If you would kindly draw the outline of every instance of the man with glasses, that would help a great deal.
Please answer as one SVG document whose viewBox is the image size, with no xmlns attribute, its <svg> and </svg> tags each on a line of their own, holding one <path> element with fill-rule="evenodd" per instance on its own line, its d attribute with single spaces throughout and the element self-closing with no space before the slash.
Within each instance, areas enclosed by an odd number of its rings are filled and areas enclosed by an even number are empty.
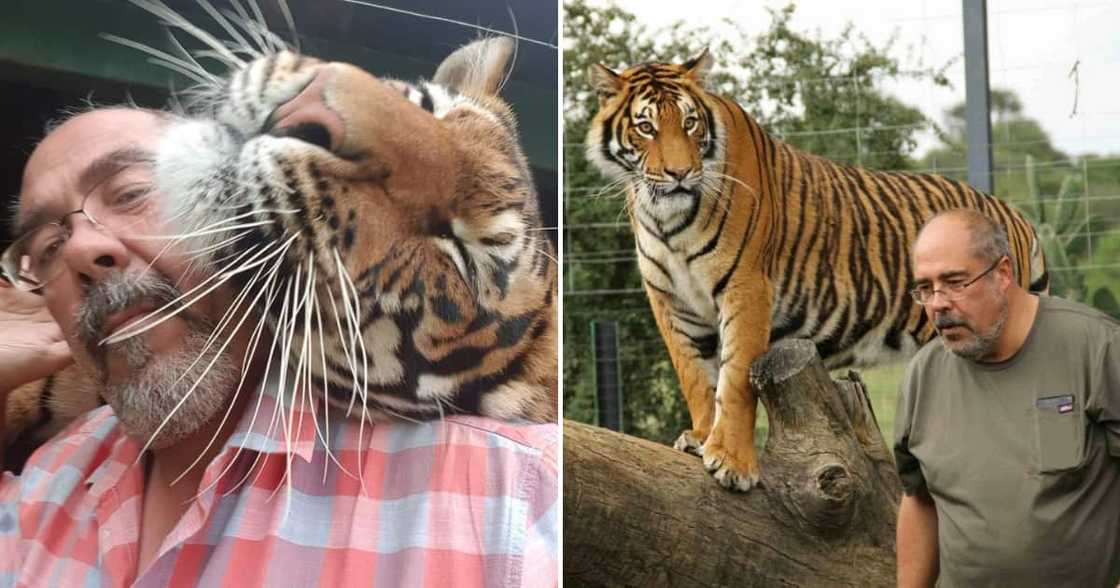
<svg viewBox="0 0 1120 588">
<path fill-rule="evenodd" d="M 6 284 L 0 287 L 0 441 L 7 397 L 17 387 L 78 363 L 110 405 L 88 413 L 32 456 L 19 477 L 5 471 L 0 479 L 0 587 L 112 585 L 150 586 L 477 585 L 553 585 L 557 580 L 557 430 L 551 425 L 518 425 L 468 417 L 449 417 L 440 421 L 359 423 L 336 412 L 327 423 L 324 410 L 299 402 L 281 409 L 296 427 L 270 423 L 273 408 L 283 403 L 262 376 L 266 353 L 250 356 L 252 321 L 223 328 L 220 320 L 236 294 L 225 285 L 145 333 L 118 343 L 101 344 L 112 333 L 178 297 L 205 279 L 188 253 L 169 246 L 173 226 L 160 214 L 151 166 L 171 119 L 159 112 L 117 107 L 80 114 L 57 127 L 36 147 L 25 168 L 12 245 L 0 257 Z M 232 341 L 221 354 L 206 342 L 215 331 Z M 250 393 L 235 394 L 241 377 Z"/>
<path fill-rule="evenodd" d="M 915 285 L 911 294 L 940 334 L 912 359 L 900 389 L 895 428 L 895 456 L 904 491 L 898 518 L 897 544 L 899 586 L 949 586 L 1116 586 L 1120 579 L 1120 323 L 1088 307 L 1054 297 L 1032 295 L 1018 285 L 1004 229 L 975 210 L 953 210 L 934 217 L 920 231 L 912 252 Z"/>
</svg>

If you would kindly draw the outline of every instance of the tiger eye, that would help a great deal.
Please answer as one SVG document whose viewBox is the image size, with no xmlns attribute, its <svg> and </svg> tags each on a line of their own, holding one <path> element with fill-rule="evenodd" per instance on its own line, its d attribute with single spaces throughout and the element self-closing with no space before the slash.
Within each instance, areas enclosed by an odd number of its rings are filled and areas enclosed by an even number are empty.
<svg viewBox="0 0 1120 588">
<path fill-rule="evenodd" d="M 648 135 L 653 135 L 655 132 L 655 128 L 651 123 L 647 122 L 642 122 L 637 125 L 637 129 L 642 133 Z"/>
</svg>

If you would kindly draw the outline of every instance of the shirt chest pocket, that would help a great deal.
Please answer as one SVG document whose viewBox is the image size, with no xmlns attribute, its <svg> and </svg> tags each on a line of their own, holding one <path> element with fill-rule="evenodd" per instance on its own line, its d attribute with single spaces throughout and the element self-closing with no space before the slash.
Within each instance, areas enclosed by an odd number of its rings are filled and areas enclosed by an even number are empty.
<svg viewBox="0 0 1120 588">
<path fill-rule="evenodd" d="M 1084 422 L 1081 405 L 1073 395 L 1055 395 L 1036 399 L 1033 412 L 1035 428 L 1036 451 L 1038 472 L 1043 474 L 1059 472 L 1077 467 L 1082 462 L 1084 454 Z"/>
</svg>

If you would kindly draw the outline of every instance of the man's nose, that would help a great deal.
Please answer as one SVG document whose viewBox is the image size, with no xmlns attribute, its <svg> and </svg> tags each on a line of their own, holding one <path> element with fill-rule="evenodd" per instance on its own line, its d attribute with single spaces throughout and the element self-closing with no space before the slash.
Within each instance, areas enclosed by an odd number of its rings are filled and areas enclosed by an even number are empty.
<svg viewBox="0 0 1120 588">
<path fill-rule="evenodd" d="M 121 270 L 127 266 L 129 254 L 127 247 L 114 235 L 84 218 L 72 218 L 71 233 L 64 247 L 62 254 L 68 268 L 79 275 L 84 282 L 99 281 L 114 270 Z"/>
</svg>

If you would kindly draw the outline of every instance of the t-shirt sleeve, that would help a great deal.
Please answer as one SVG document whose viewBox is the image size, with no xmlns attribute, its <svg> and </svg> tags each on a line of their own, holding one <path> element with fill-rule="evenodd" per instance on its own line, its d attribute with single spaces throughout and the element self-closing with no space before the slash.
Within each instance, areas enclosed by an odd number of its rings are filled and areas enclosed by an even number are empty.
<svg viewBox="0 0 1120 588">
<path fill-rule="evenodd" d="M 1109 454 L 1120 460 L 1120 329 L 1113 329 L 1112 335 L 1106 341 L 1099 367 L 1101 374 L 1090 393 L 1087 404 L 1088 416 L 1104 430 Z"/>
<path fill-rule="evenodd" d="M 922 473 L 919 460 L 910 452 L 910 438 L 913 422 L 914 403 L 916 395 L 916 363 L 912 360 L 900 385 L 898 390 L 894 430 L 894 443 L 893 450 L 897 472 L 900 478 L 903 491 L 908 495 L 912 496 L 925 488 L 926 482 Z"/>
</svg>

